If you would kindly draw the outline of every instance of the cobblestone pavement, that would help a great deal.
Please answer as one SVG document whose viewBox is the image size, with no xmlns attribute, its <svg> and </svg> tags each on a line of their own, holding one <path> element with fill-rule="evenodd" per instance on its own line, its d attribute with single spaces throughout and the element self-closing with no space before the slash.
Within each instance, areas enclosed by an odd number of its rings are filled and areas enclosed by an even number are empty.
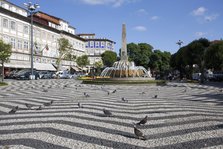
<svg viewBox="0 0 223 149">
<path fill-rule="evenodd" d="M 165 149 L 181 149 L 186 148 L 190 149 L 207 148 L 223 148 L 223 93 L 220 87 L 200 85 L 196 84 L 174 83 L 169 83 L 165 86 L 143 85 L 86 85 L 76 80 L 34 80 L 30 81 L 9 81 L 10 85 L 5 87 L 0 87 L 0 148 L 26 149 L 27 148 L 56 149 L 71 148 L 76 149 L 80 148 L 89 149 L 115 148 L 126 149 L 156 148 Z M 133 123 L 137 123 L 147 115 L 149 121 L 144 125 L 137 125 L 137 128 L 141 130 L 145 135 L 145 140 L 138 139 L 134 134 Z M 111 111 L 113 115 L 110 117 L 105 117 L 103 113 L 104 108 Z M 16 106 L 20 108 L 13 114 L 9 114 L 9 111 Z M 78 108 L 78 101 L 82 104 L 83 108 Z M 41 104 L 42 110 L 37 110 Z M 126 101 L 122 101 L 123 96 Z M 54 103 L 50 104 L 51 100 Z M 158 97 L 154 98 L 156 94 Z"/>
</svg>

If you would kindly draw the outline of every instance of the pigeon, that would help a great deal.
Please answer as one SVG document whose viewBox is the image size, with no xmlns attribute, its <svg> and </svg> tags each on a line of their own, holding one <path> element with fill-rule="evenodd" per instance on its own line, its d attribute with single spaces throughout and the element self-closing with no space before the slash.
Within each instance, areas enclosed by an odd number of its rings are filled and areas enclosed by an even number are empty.
<svg viewBox="0 0 223 149">
<path fill-rule="evenodd" d="M 90 97 L 90 95 L 84 92 L 84 96 L 87 98 L 88 97 Z"/>
<path fill-rule="evenodd" d="M 112 116 L 112 115 L 111 111 L 104 109 L 103 110 L 103 111 L 106 117 L 107 115 L 108 117 Z"/>
<path fill-rule="evenodd" d="M 17 106 L 15 107 L 13 107 L 9 112 L 9 114 L 15 114 L 15 113 L 18 109 L 20 107 Z"/>
<path fill-rule="evenodd" d="M 117 90 L 116 89 L 111 92 L 114 93 L 117 91 Z"/>
<path fill-rule="evenodd" d="M 29 108 L 29 111 L 32 107 L 33 106 L 27 103 L 25 103 L 25 104 L 28 110 Z"/>
<path fill-rule="evenodd" d="M 141 94 L 145 94 L 145 92 L 141 92 Z"/>
<path fill-rule="evenodd" d="M 52 99 L 51 102 L 42 104 L 45 106 L 48 106 L 52 105 L 53 101 Z"/>
<path fill-rule="evenodd" d="M 47 89 L 43 89 L 43 92 L 48 92 L 48 90 Z"/>
<path fill-rule="evenodd" d="M 125 97 L 122 97 L 122 101 L 124 102 L 128 102 L 127 98 L 126 100 Z"/>
<path fill-rule="evenodd" d="M 159 95 L 155 95 L 154 98 L 157 98 L 158 96 Z"/>
<path fill-rule="evenodd" d="M 42 106 L 41 105 L 37 108 L 35 109 L 37 110 L 42 110 Z"/>
<path fill-rule="evenodd" d="M 144 124 L 147 122 L 148 118 L 148 116 L 146 116 L 141 120 L 139 120 L 141 121 L 135 124 L 139 125 Z"/>
<path fill-rule="evenodd" d="M 134 125 L 134 133 L 137 137 L 139 139 L 146 140 L 146 139 L 143 133 L 137 128 L 136 127 L 135 123 Z"/>
<path fill-rule="evenodd" d="M 78 108 L 83 108 L 83 106 L 79 101 L 78 104 Z"/>
</svg>

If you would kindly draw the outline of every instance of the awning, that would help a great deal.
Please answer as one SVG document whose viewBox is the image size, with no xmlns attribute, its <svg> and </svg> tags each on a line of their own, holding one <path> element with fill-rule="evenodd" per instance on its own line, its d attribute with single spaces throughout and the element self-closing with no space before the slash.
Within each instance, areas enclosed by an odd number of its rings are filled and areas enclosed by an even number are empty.
<svg viewBox="0 0 223 149">
<path fill-rule="evenodd" d="M 51 64 L 41 63 L 34 63 L 34 68 L 37 70 L 43 70 L 56 71 L 55 67 Z"/>
<path fill-rule="evenodd" d="M 71 69 L 70 68 L 70 66 L 61 66 L 60 69 L 64 71 L 67 70 Z"/>
<path fill-rule="evenodd" d="M 76 71 L 80 71 L 82 70 L 75 66 L 70 67 Z"/>
<path fill-rule="evenodd" d="M 10 60 L 10 62 L 8 63 L 4 63 L 4 67 L 15 68 L 31 68 L 31 63 L 28 61 L 20 61 Z"/>
</svg>

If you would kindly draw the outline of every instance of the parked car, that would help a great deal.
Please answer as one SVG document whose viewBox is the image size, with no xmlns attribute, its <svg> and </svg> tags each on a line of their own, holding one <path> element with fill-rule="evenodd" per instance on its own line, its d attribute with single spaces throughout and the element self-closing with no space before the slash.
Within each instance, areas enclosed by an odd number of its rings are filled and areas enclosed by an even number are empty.
<svg viewBox="0 0 223 149">
<path fill-rule="evenodd" d="M 52 79 L 54 74 L 56 73 L 48 71 L 42 75 L 41 79 Z"/>
<path fill-rule="evenodd" d="M 75 76 L 71 75 L 69 71 L 58 71 L 57 73 L 56 71 L 55 77 L 62 79 L 70 79 L 74 77 Z"/>
<path fill-rule="evenodd" d="M 201 73 L 193 73 L 192 75 L 192 79 L 195 80 L 199 81 L 201 77 Z"/>
<path fill-rule="evenodd" d="M 38 71 L 40 78 L 41 80 L 43 78 L 44 74 L 48 73 L 46 72 L 48 71 Z"/>
<path fill-rule="evenodd" d="M 18 71 L 19 70 L 14 70 L 10 72 L 6 75 L 5 74 L 5 79 L 15 79 L 15 76 Z"/>
<path fill-rule="evenodd" d="M 15 78 L 17 79 L 26 80 L 30 79 L 31 71 L 30 69 L 24 69 L 20 71 L 15 74 Z M 36 80 L 40 78 L 40 77 L 37 71 L 35 70 L 33 70 L 33 75 L 34 75 Z"/>
</svg>

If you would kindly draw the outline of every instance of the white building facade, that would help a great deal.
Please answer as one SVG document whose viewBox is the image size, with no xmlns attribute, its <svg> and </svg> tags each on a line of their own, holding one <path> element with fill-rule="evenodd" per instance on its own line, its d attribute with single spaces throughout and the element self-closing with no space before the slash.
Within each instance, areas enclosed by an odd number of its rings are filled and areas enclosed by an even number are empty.
<svg viewBox="0 0 223 149">
<path fill-rule="evenodd" d="M 71 55 L 75 55 L 77 57 L 84 55 L 88 56 L 90 62 L 90 66 L 93 66 L 95 62 L 101 61 L 101 54 L 108 50 L 114 51 L 114 44 L 116 43 L 111 40 L 103 38 L 95 38 L 95 34 L 76 34 L 76 28 L 70 26 L 68 22 L 62 19 L 50 15 L 40 11 L 38 11 L 33 14 L 33 45 L 34 43 L 33 51 L 34 55 L 33 56 L 34 68 L 38 70 L 50 70 L 55 71 L 56 61 L 59 55 L 58 47 L 58 39 L 63 38 L 61 37 L 68 39 L 72 46 Z M 31 68 L 31 43 L 30 41 L 31 37 L 30 35 L 31 21 L 29 12 L 25 9 L 21 7 L 15 5 L 7 1 L 0 1 L 0 37 L 3 41 L 12 45 L 12 54 L 10 58 L 10 62 L 5 64 L 6 69 L 12 69 Z M 75 61 L 61 60 L 62 68 L 69 69 L 73 67 L 75 68 L 77 65 Z"/>
<path fill-rule="evenodd" d="M 10 58 L 10 62 L 5 64 L 6 67 L 11 68 L 30 68 L 31 66 L 30 28 L 30 17 L 28 17 L 28 12 L 24 9 L 6 1 L 0 1 L 0 37 L 3 41 L 12 45 L 12 54 Z M 40 21 L 36 21 L 34 16 L 33 34 L 34 50 L 34 55 L 33 60 L 34 64 L 34 68 L 39 69 L 51 70 L 55 70 L 52 64 L 56 65 L 56 60 L 58 56 L 58 45 L 57 40 L 62 37 L 67 38 L 73 47 L 71 54 L 78 56 L 84 55 L 86 51 L 85 46 L 85 40 L 75 35 L 75 28 L 72 27 L 66 22 L 59 18 L 59 26 L 51 27 L 54 25 L 48 20 L 48 25 L 44 24 Z M 63 60 L 62 65 L 66 67 L 71 66 L 76 66 L 76 62 Z"/>
</svg>

